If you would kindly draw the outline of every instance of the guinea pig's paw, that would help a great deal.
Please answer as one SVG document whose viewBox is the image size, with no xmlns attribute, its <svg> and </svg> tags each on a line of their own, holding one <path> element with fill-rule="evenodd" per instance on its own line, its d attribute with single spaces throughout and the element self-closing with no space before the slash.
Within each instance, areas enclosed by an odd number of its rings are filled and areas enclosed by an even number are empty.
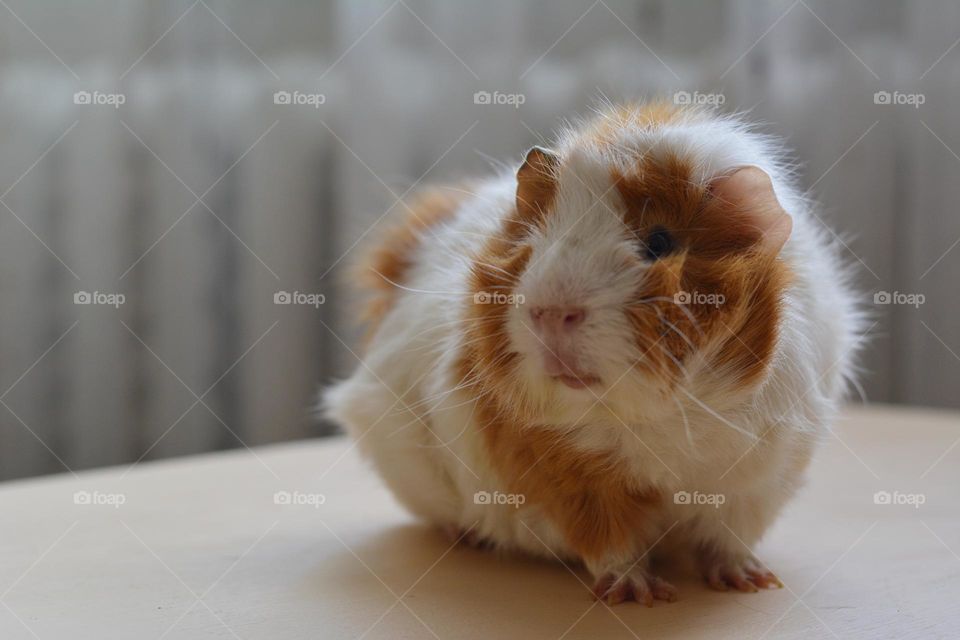
<svg viewBox="0 0 960 640">
<path fill-rule="evenodd" d="M 449 540 L 451 544 L 456 544 L 465 546 L 474 549 L 486 551 L 494 549 L 495 546 L 492 540 L 479 535 L 475 529 L 467 528 L 452 524 L 448 524 L 441 527 L 444 534 Z"/>
<path fill-rule="evenodd" d="M 756 559 L 751 556 L 730 555 L 716 557 L 705 563 L 704 576 L 709 586 L 715 590 L 727 591 L 732 588 L 745 593 L 756 592 L 760 589 L 779 588 L 783 586 L 779 579 Z"/>
<path fill-rule="evenodd" d="M 592 590 L 595 597 L 603 600 L 609 605 L 617 604 L 627 601 L 634 601 L 652 608 L 654 599 L 670 602 L 677 601 L 677 589 L 670 583 L 652 574 L 640 567 L 632 567 L 622 571 L 609 571 L 603 574 L 596 580 Z"/>
</svg>

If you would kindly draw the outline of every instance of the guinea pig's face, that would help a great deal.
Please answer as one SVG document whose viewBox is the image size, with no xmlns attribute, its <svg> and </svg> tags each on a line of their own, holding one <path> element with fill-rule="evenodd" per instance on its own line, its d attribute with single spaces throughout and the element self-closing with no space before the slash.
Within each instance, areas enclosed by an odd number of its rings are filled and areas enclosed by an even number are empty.
<svg viewBox="0 0 960 640">
<path fill-rule="evenodd" d="M 600 154 L 571 153 L 563 158 L 535 147 L 518 173 L 517 205 L 499 237 L 489 242 L 473 268 L 473 290 L 488 301 L 471 312 L 474 366 L 509 404 L 537 419 L 575 422 L 600 408 L 626 419 L 648 418 L 676 407 L 671 396 L 688 394 L 702 383 L 731 394 L 750 389 L 762 379 L 775 347 L 786 268 L 776 257 L 790 232 L 790 219 L 777 202 L 768 176 L 759 168 L 747 167 L 698 184 L 690 167 L 675 156 L 648 157 L 631 164 L 605 162 Z"/>
</svg>

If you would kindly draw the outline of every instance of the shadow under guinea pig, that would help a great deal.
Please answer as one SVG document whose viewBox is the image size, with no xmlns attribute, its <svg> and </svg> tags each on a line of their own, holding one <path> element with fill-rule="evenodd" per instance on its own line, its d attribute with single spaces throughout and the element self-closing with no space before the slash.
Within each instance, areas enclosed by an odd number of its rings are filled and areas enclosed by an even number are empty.
<svg viewBox="0 0 960 640">
<path fill-rule="evenodd" d="M 681 599 L 674 603 L 657 602 L 652 609 L 632 602 L 609 607 L 592 599 L 590 575 L 581 567 L 564 565 L 557 561 L 477 549 L 454 543 L 434 527 L 411 524 L 391 528 L 332 554 L 316 571 L 316 582 L 336 585 L 337 592 L 351 601 L 353 610 L 360 606 L 372 625 L 389 606 L 403 612 L 397 601 L 398 597 L 441 637 L 499 637 L 506 633 L 520 637 L 558 637 L 570 630 L 568 637 L 592 637 L 603 632 L 603 637 L 628 637 L 647 628 L 661 635 L 683 637 L 699 625 L 702 631 L 709 628 L 712 610 L 725 610 L 743 607 L 758 612 L 769 607 L 754 607 L 745 599 L 764 595 L 713 592 L 687 569 L 662 563 L 657 566 L 658 573 L 678 587 Z M 448 626 L 456 620 L 458 627 Z"/>
</svg>

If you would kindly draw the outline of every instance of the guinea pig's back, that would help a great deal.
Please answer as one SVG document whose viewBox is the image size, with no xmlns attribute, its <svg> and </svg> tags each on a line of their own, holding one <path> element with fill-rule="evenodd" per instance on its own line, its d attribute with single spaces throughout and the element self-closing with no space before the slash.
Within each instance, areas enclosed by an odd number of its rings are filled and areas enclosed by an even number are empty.
<svg viewBox="0 0 960 640">
<path fill-rule="evenodd" d="M 513 188 L 489 182 L 451 187 L 430 187 L 396 210 L 360 260 L 349 285 L 365 297 L 364 314 L 368 329 L 361 363 L 350 377 L 325 389 L 321 403 L 325 416 L 344 427 L 358 442 L 359 448 L 374 465 L 398 499 L 413 513 L 439 524 L 455 524 L 463 501 L 451 468 L 456 466 L 440 443 L 447 439 L 432 415 L 431 407 L 447 398 L 450 377 L 442 358 L 459 342 L 459 321 L 471 299 L 465 286 L 476 252 L 499 225 L 505 201 L 495 195 Z"/>
<path fill-rule="evenodd" d="M 458 208 L 468 196 L 463 190 L 438 187 L 421 190 L 409 201 L 398 203 L 392 219 L 384 221 L 370 247 L 362 253 L 355 266 L 355 284 L 359 284 L 359 293 L 365 297 L 361 316 L 367 326 L 368 336 L 372 336 L 382 324 L 384 318 L 395 306 L 409 285 L 413 272 L 423 263 L 423 259 L 445 224 L 455 217 Z"/>
</svg>

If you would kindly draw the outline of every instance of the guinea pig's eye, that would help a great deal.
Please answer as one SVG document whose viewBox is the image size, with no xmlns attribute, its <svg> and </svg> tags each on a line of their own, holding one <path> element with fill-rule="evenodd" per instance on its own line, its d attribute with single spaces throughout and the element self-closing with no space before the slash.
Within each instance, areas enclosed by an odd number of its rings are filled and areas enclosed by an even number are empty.
<svg viewBox="0 0 960 640">
<path fill-rule="evenodd" d="M 674 242 L 672 237 L 668 231 L 660 226 L 652 230 L 647 237 L 642 248 L 645 256 L 648 260 L 655 260 L 664 256 L 673 251 L 674 247 Z"/>
</svg>

